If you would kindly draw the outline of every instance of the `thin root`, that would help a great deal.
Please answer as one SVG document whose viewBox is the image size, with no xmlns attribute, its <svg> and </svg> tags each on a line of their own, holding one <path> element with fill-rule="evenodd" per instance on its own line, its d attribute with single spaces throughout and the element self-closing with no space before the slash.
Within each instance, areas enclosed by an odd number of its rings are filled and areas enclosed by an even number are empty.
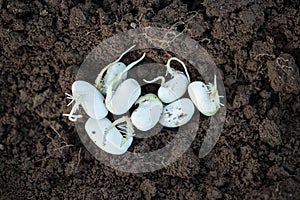
<svg viewBox="0 0 300 200">
<path fill-rule="evenodd" d="M 176 72 L 173 71 L 175 71 L 174 69 L 170 67 L 170 63 L 173 59 L 174 60 L 180 63 L 183 67 L 185 71 L 188 81 L 189 83 L 190 81 L 190 77 L 185 64 L 179 59 L 175 57 L 171 57 L 173 58 L 168 59 L 166 66 L 167 67 L 166 76 L 169 72 L 172 76 L 174 76 Z"/>
<path fill-rule="evenodd" d="M 82 117 L 82 115 L 74 115 L 74 113 L 78 110 L 79 106 L 79 102 L 76 102 L 72 108 L 70 113 L 68 114 L 63 114 L 63 116 L 67 116 L 69 120 L 74 122 L 78 120 L 77 119 Z"/>
<path fill-rule="evenodd" d="M 64 93 L 67 95 L 67 99 L 71 99 L 71 102 L 66 106 L 70 106 L 75 100 L 75 103 L 70 112 L 70 114 L 63 114 L 63 116 L 67 116 L 69 120 L 74 122 L 78 120 L 77 119 L 82 117 L 82 115 L 74 115 L 74 113 L 78 110 L 81 100 L 81 96 L 75 97 L 74 97 L 71 95 L 67 93 Z"/>
<path fill-rule="evenodd" d="M 127 140 L 133 136 L 134 136 L 134 130 L 133 125 L 130 118 L 128 116 L 124 116 L 116 120 L 105 130 L 103 138 L 103 144 L 104 146 L 106 142 L 106 138 L 108 133 L 112 128 L 117 127 L 121 129 L 120 132 L 125 134 L 125 138 L 122 141 L 120 145 L 121 148 L 127 141 Z M 127 124 L 119 125 L 122 123 L 126 122 L 125 123 Z"/>
<path fill-rule="evenodd" d="M 284 57 L 279 57 L 277 58 L 276 59 L 276 63 L 282 70 L 283 71 L 287 74 L 288 74 L 286 70 L 284 69 L 286 68 L 291 69 L 291 67 L 287 65 L 284 64 L 280 64 L 279 61 L 287 62 L 290 60 L 286 59 L 282 58 Z"/>
<path fill-rule="evenodd" d="M 111 100 L 115 90 L 117 87 L 117 85 L 116 85 L 122 77 L 123 76 L 125 72 L 129 71 L 132 67 L 139 63 L 145 56 L 145 52 L 142 56 L 142 57 L 128 65 L 121 73 L 110 82 L 107 86 L 106 97 L 105 102 L 107 107 L 110 108 L 111 108 L 110 101 Z"/>
<path fill-rule="evenodd" d="M 161 76 L 159 76 L 155 78 L 154 79 L 149 81 L 145 79 L 143 79 L 144 82 L 149 83 L 153 83 L 159 80 L 161 80 L 161 84 L 159 85 L 163 85 L 165 82 L 165 77 Z"/>
<path fill-rule="evenodd" d="M 100 91 L 102 88 L 102 83 L 103 85 L 102 78 L 104 74 L 108 69 L 109 68 L 113 65 L 121 60 L 123 56 L 135 47 L 135 45 L 134 45 L 132 46 L 120 55 L 118 59 L 113 62 L 109 64 L 101 70 L 101 71 L 98 75 L 95 81 L 95 85 Z"/>
<path fill-rule="evenodd" d="M 72 100 L 66 105 L 69 106 L 75 101 L 75 98 L 71 95 L 67 93 L 64 94 L 68 97 L 66 98 Z"/>
</svg>

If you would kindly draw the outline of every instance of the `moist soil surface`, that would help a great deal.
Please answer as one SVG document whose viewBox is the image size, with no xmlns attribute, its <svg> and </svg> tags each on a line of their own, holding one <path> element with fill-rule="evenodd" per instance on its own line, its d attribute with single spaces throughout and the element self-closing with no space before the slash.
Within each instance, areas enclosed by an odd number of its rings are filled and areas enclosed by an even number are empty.
<svg viewBox="0 0 300 200">
<path fill-rule="evenodd" d="M 300 21 L 299 2 L 292 0 L 261 1 L 243 0 L 239 2 L 231 0 L 192 1 L 188 0 L 156 0 L 140 1 L 136 0 L 112 1 L 81 0 L 71 1 L 46 0 L 22 1 L 0 0 L 0 182 L 0 199 L 7 199 L 300 199 L 299 137 L 300 129 L 300 80 L 299 76 L 300 56 Z M 64 92 L 69 93 L 77 72 L 88 53 L 102 41 L 120 32 L 149 26 L 176 30 L 191 37 L 207 50 L 219 69 L 226 89 L 227 110 L 224 128 L 216 145 L 206 157 L 199 159 L 198 154 L 209 118 L 202 116 L 204 122 L 191 146 L 178 160 L 162 169 L 147 173 L 127 173 L 118 171 L 103 164 L 92 156 L 80 140 L 73 123 L 61 114 L 71 112 Z M 129 150 L 133 152 L 146 152 L 152 150 L 151 146 L 160 147 L 164 136 L 160 135 L 157 140 L 141 141 L 138 147 L 132 146 Z M 168 56 L 154 52 L 148 55 L 153 60 L 164 64 Z M 176 134 L 176 129 L 165 129 L 169 135 Z M 126 59 L 137 58 L 137 54 L 131 54 Z"/>
</svg>

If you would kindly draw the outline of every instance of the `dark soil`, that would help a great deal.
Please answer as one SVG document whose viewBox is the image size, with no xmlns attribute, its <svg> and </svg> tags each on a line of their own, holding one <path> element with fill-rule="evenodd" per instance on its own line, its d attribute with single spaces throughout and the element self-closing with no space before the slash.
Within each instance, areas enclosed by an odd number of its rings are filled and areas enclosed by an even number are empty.
<svg viewBox="0 0 300 200">
<path fill-rule="evenodd" d="M 135 0 L 113 1 L 77 0 L 72 2 L 55 0 L 25 1 L 0 0 L 0 134 L 0 199 L 152 199 L 300 199 L 300 164 L 299 160 L 300 132 L 300 79 L 299 75 L 300 57 L 300 21 L 299 2 L 295 0 L 277 0 L 263 1 L 243 0 L 238 3 L 233 0 L 192 1 L 188 0 L 155 0 L 141 1 Z M 163 169 L 151 173 L 139 174 L 122 173 L 100 163 L 85 148 L 77 134 L 74 124 L 61 114 L 69 111 L 64 93 L 69 92 L 77 71 L 87 54 L 103 40 L 123 31 L 146 26 L 173 28 L 190 36 L 201 44 L 211 55 L 222 72 L 227 98 L 227 115 L 223 131 L 217 144 L 209 155 L 202 159 L 197 158 L 202 137 L 200 131 L 192 146 L 178 161 Z M 166 59 L 157 54 L 158 60 Z M 151 150 L 147 146 L 140 150 Z"/>
</svg>

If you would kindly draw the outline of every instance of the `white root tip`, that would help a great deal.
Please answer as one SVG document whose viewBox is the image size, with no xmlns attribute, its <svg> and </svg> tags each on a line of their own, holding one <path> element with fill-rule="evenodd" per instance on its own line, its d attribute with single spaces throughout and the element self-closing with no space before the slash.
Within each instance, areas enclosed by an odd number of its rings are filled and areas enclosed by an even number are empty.
<svg viewBox="0 0 300 200">
<path fill-rule="evenodd" d="M 74 101 L 74 99 L 72 99 L 67 105 L 68 108 Z"/>
<path fill-rule="evenodd" d="M 67 116 L 69 120 L 74 122 L 78 120 L 76 119 L 82 118 L 82 115 L 75 115 L 67 114 L 63 114 L 63 116 Z"/>
<path fill-rule="evenodd" d="M 75 98 L 71 95 L 67 93 L 64 94 L 68 97 L 66 98 L 72 100 L 66 105 L 69 106 L 75 101 Z"/>
<path fill-rule="evenodd" d="M 120 55 L 120 57 L 114 62 L 119 62 L 119 59 L 120 61 L 122 57 L 136 46 L 137 45 L 134 45 L 129 48 L 124 52 Z"/>
<path fill-rule="evenodd" d="M 66 98 L 72 98 L 74 97 L 70 94 L 66 93 L 64 94 L 68 97 Z"/>
<path fill-rule="evenodd" d="M 214 84 L 217 89 L 217 82 L 216 73 L 214 76 Z"/>
<path fill-rule="evenodd" d="M 163 76 L 159 76 L 155 78 L 154 79 L 149 81 L 145 79 L 143 79 L 144 82 L 149 83 L 153 83 L 159 80 L 161 80 L 161 84 L 159 85 L 163 85 L 165 82 L 165 78 Z"/>
<path fill-rule="evenodd" d="M 74 122 L 78 120 L 77 119 L 82 117 L 82 115 L 74 115 L 74 113 L 78 110 L 79 106 L 80 103 L 78 102 L 76 102 L 72 108 L 70 112 L 70 114 L 63 114 L 63 116 L 67 116 L 69 120 Z M 74 100 L 75 99 L 71 100 L 74 101 Z"/>
<path fill-rule="evenodd" d="M 128 71 L 137 64 L 144 59 L 144 58 L 146 54 L 144 52 L 142 56 L 142 57 L 135 61 L 129 64 L 125 69 L 120 75 L 121 75 Z"/>
</svg>

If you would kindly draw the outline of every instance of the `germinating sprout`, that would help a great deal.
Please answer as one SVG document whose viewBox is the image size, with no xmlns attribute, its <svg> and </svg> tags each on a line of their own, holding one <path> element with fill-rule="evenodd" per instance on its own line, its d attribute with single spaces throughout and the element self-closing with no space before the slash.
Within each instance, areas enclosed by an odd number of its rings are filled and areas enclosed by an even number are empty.
<svg viewBox="0 0 300 200">
<path fill-rule="evenodd" d="M 108 113 L 108 112 L 104 104 L 104 98 L 100 92 L 92 85 L 88 82 L 79 80 L 80 81 L 75 81 L 72 85 L 72 95 L 66 93 L 68 99 L 71 99 L 71 102 L 67 106 L 71 105 L 75 100 L 75 104 L 71 110 L 70 114 L 63 114 L 63 116 L 67 116 L 70 121 L 77 121 L 77 119 L 83 117 L 80 115 L 75 115 L 74 113 L 79 109 L 79 105 L 81 105 L 86 113 L 86 114 L 95 119 L 101 119 L 105 117 Z"/>
<path fill-rule="evenodd" d="M 141 88 L 139 84 L 136 80 L 132 79 L 128 79 L 124 81 L 121 83 L 124 73 L 126 73 L 133 67 L 142 60 L 145 56 L 145 54 L 143 54 L 143 56 L 139 59 L 130 64 L 110 82 L 108 84 L 107 82 L 107 87 L 105 103 L 107 108 L 111 113 L 121 115 L 119 114 L 123 114 L 129 110 L 129 109 L 134 103 L 140 95 L 141 93 Z"/>
<path fill-rule="evenodd" d="M 165 82 L 165 78 L 161 76 L 157 77 L 151 81 L 143 80 L 147 83 L 152 83 L 158 81 L 156 80 L 161 80 L 161 85 L 158 91 L 158 97 L 160 98 L 162 102 L 167 103 L 173 102 L 183 96 L 187 89 L 187 87 L 190 82 L 190 78 L 186 67 L 184 63 L 179 59 L 175 57 L 171 57 L 173 58 L 168 59 L 166 66 L 166 72 L 165 77 L 169 74 L 171 75 L 171 79 Z M 185 71 L 185 75 L 183 72 L 173 69 L 170 65 L 172 60 L 179 62 L 183 67 Z"/>
<path fill-rule="evenodd" d="M 119 132 L 125 135 L 123 136 L 122 134 L 122 139 L 121 137 L 118 143 L 120 146 L 121 147 L 129 141 L 131 140 L 134 135 L 134 128 L 130 118 L 128 116 L 124 116 L 122 117 L 110 124 L 110 126 L 106 128 L 106 129 L 104 132 L 103 141 L 103 145 L 107 145 L 106 144 L 107 141 L 111 142 L 111 137 L 113 137 L 113 135 L 108 133 L 110 132 L 110 130 L 116 127 L 119 128 Z M 125 121 L 125 124 L 121 124 L 124 123 Z"/>
<path fill-rule="evenodd" d="M 120 55 L 118 59 L 104 67 L 98 75 L 95 81 L 95 85 L 101 92 L 105 94 L 108 86 L 107 85 L 119 74 L 126 68 L 126 65 L 124 63 L 120 62 L 119 62 L 126 53 L 127 53 L 135 47 L 135 45 L 132 46 Z M 127 75 L 125 71 L 122 76 L 125 76 L 125 78 L 122 79 L 125 79 L 126 77 Z M 104 75 L 106 71 L 108 71 L 105 76 L 103 81 L 103 75 Z"/>
<path fill-rule="evenodd" d="M 214 83 L 205 84 L 203 81 L 197 81 L 191 82 L 187 69 L 183 61 L 175 57 L 171 57 L 166 64 L 166 74 L 163 76 L 159 76 L 150 81 L 144 80 L 147 83 L 152 83 L 160 81 L 160 86 L 156 94 L 150 93 L 140 96 L 142 92 L 140 84 L 135 79 L 131 78 L 127 79 L 127 73 L 136 65 L 144 59 L 145 53 L 137 60 L 126 66 L 123 62 L 119 62 L 124 55 L 134 48 L 134 45 L 120 55 L 118 59 L 104 67 L 98 75 L 95 81 L 95 87 L 86 81 L 75 81 L 72 85 L 72 95 L 66 93 L 67 98 L 71 100 L 68 106 L 75 102 L 69 114 L 62 114 L 68 117 L 70 121 L 75 121 L 83 116 L 75 114 L 81 104 L 86 113 L 90 118 L 86 121 L 85 128 L 88 135 L 96 146 L 108 153 L 116 155 L 120 155 L 125 153 L 131 145 L 134 137 L 134 128 L 143 131 L 147 131 L 151 129 L 158 123 L 166 127 L 172 128 L 182 126 L 190 121 L 195 111 L 194 104 L 203 115 L 210 116 L 215 115 L 223 104 L 219 102 L 221 97 L 218 93 L 216 75 L 214 77 Z M 116 115 L 122 115 L 129 111 L 133 104 L 138 106 L 131 114 L 131 116 L 123 116 L 112 122 L 106 117 L 109 112 Z M 175 69 L 170 66 L 172 61 L 176 61 L 180 63 L 184 69 L 184 72 Z M 188 89 L 189 98 L 183 98 L 183 96 Z M 167 75 L 170 75 L 172 79 L 166 80 Z"/>
<path fill-rule="evenodd" d="M 133 141 L 133 137 L 128 137 L 124 143 L 124 138 L 120 131 L 116 128 L 114 127 L 110 127 L 112 124 L 110 120 L 106 118 L 98 120 L 90 118 L 89 118 L 85 124 L 85 129 L 87 133 L 90 138 L 95 144 L 97 146 L 106 152 L 112 154 L 116 155 L 120 155 L 126 152 L 131 145 L 132 141 Z"/>
<path fill-rule="evenodd" d="M 160 118 L 163 109 L 163 105 L 159 98 L 154 94 L 150 93 L 141 97 L 137 100 L 135 104 L 138 105 L 138 108 L 134 110 L 131 116 L 131 120 L 134 126 L 138 129 L 142 131 L 147 131 L 154 127 L 158 122 Z"/>
<path fill-rule="evenodd" d="M 225 106 L 221 103 L 220 102 L 220 98 L 224 96 L 219 96 L 217 88 L 216 75 L 214 77 L 214 84 L 209 83 L 208 85 L 207 85 L 201 81 L 196 81 L 189 84 L 188 88 L 188 92 L 190 97 L 194 104 L 201 113 L 207 116 L 211 116 L 215 114 L 220 108 L 220 106 Z"/>
</svg>

